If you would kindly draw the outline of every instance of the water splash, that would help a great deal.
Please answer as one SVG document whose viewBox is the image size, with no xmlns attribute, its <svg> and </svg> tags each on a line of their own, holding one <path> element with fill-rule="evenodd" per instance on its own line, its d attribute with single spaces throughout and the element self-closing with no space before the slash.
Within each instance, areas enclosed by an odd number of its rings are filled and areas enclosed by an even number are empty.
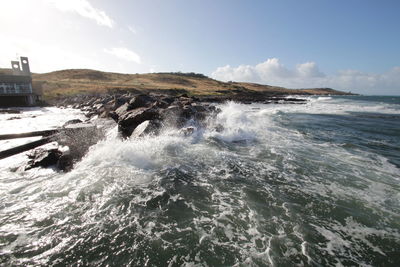
<svg viewBox="0 0 400 267">
<path fill-rule="evenodd" d="M 10 172 L 9 168 L 2 167 L 0 174 L 0 237 L 0 264 L 17 265 L 77 264 L 88 265 L 190 265 L 229 266 L 302 265 L 357 265 L 396 264 L 398 260 L 393 249 L 400 245 L 399 167 L 394 164 L 396 157 L 385 154 L 374 146 L 364 147 L 364 141 L 372 137 L 357 121 L 346 124 L 354 110 L 361 110 L 366 107 L 355 101 L 332 98 L 321 98 L 304 105 L 244 105 L 230 102 L 220 106 L 222 112 L 214 119 L 210 119 L 208 128 L 198 128 L 192 136 L 185 136 L 175 129 L 166 129 L 161 135 L 123 141 L 116 138 L 116 127 L 107 134 L 108 138 L 94 146 L 72 171 L 66 174 L 42 169 L 20 173 Z M 336 131 L 358 131 L 347 140 L 354 146 L 344 146 L 342 140 L 330 129 L 331 120 L 335 120 Z M 396 108 L 385 104 L 381 108 L 387 112 Z M 391 136 L 386 131 L 380 137 L 383 141 Z M 334 113 L 320 120 L 321 113 L 328 114 Z"/>
</svg>

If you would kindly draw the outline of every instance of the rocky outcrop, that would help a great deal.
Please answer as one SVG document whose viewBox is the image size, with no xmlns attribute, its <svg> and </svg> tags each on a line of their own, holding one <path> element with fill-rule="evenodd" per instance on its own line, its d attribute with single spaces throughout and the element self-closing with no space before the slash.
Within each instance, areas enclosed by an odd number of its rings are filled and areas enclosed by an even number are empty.
<svg viewBox="0 0 400 267">
<path fill-rule="evenodd" d="M 129 137 L 136 128 L 137 126 L 146 121 L 150 121 L 158 119 L 160 118 L 159 110 L 153 107 L 141 107 L 136 109 L 127 111 L 123 113 L 119 116 L 117 121 L 119 130 L 124 137 Z"/>
<path fill-rule="evenodd" d="M 61 151 L 57 149 L 49 149 L 40 148 L 33 150 L 29 155 L 28 153 L 28 158 L 30 159 L 26 167 L 25 166 L 25 170 L 28 170 L 37 167 L 48 167 L 53 165 L 55 166 L 62 155 Z"/>
<path fill-rule="evenodd" d="M 119 132 L 123 138 L 136 137 L 141 137 L 147 134 L 157 134 L 160 128 L 164 126 L 183 128 L 190 120 L 200 124 L 211 114 L 215 114 L 219 111 L 212 105 L 201 102 L 198 98 L 189 96 L 185 94 L 177 96 L 139 94 L 135 95 L 129 94 L 123 94 L 121 95 L 112 95 L 93 96 L 90 98 L 83 96 L 79 101 L 79 98 L 67 99 L 62 102 L 63 106 L 72 103 L 72 107 L 81 109 L 90 118 L 97 116 L 100 118 L 109 118 L 115 121 L 118 125 Z"/>
<path fill-rule="evenodd" d="M 59 147 L 64 147 L 62 151 L 58 148 L 49 148 L 43 147 L 35 149 L 28 155 L 29 161 L 22 169 L 27 170 L 37 167 L 46 167 L 53 166 L 62 171 L 68 171 L 72 169 L 73 165 L 83 157 L 87 152 L 89 148 L 103 138 L 103 133 L 94 124 L 83 123 L 79 120 L 71 120 L 64 124 L 63 128 L 56 130 L 50 138 L 58 143 Z"/>
<path fill-rule="evenodd" d="M 184 94 L 175 96 L 165 95 L 124 93 L 126 94 L 85 95 L 78 97 L 67 98 L 60 102 L 61 105 L 69 105 L 74 108 L 78 108 L 85 112 L 86 116 L 90 118 L 96 117 L 103 118 L 109 118 L 115 121 L 118 125 L 119 134 L 124 138 L 135 137 L 140 137 L 149 134 L 157 134 L 162 126 L 182 128 L 188 126 L 188 122 L 196 124 L 198 126 L 206 126 L 206 121 L 208 116 L 219 113 L 219 109 L 209 102 L 219 102 L 229 100 L 228 98 L 214 97 L 204 97 L 200 98 L 191 96 Z M 255 99 L 261 102 L 279 104 L 283 103 L 298 104 L 306 103 L 306 100 L 292 97 L 291 98 L 272 96 L 267 98 L 255 93 L 251 98 L 247 95 L 235 100 L 251 104 Z M 191 131 L 184 131 L 186 134 Z"/>
<path fill-rule="evenodd" d="M 158 120 L 146 120 L 136 127 L 131 136 L 132 137 L 137 138 L 142 137 L 146 135 L 157 135 L 159 132 L 162 126 L 162 122 Z"/>
<path fill-rule="evenodd" d="M 121 138 L 139 138 L 149 135 L 158 135 L 163 127 L 174 127 L 180 129 L 180 133 L 185 136 L 189 136 L 195 133 L 197 128 L 208 127 L 207 122 L 209 117 L 218 114 L 220 110 L 208 102 L 222 102 L 221 98 L 200 98 L 189 96 L 185 94 L 175 96 L 140 94 L 125 93 L 112 95 L 85 95 L 66 98 L 59 102 L 59 106 L 66 106 L 81 109 L 89 119 L 99 118 L 112 119 L 117 123 Z M 60 170 L 66 171 L 70 170 L 75 162 L 82 158 L 90 147 L 101 139 L 102 135 L 95 125 L 84 123 L 80 120 L 72 120 L 65 123 L 57 138 L 57 142 L 63 146 L 68 146 L 68 151 L 61 151 L 57 149 L 37 149 L 29 156 L 30 160 L 25 169 L 30 169 L 36 167 L 56 166 Z M 276 97 L 271 97 L 267 99 L 263 98 L 261 102 L 278 104 L 283 103 L 302 104 L 307 100 L 294 98 Z M 217 131 L 223 131 L 222 125 L 210 125 Z M 247 103 L 246 98 L 242 98 L 240 102 Z"/>
</svg>

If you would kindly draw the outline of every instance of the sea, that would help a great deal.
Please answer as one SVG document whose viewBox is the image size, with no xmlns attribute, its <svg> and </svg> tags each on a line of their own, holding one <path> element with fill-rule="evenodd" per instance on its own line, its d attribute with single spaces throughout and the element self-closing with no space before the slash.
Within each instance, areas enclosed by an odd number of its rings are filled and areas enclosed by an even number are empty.
<svg viewBox="0 0 400 267">
<path fill-rule="evenodd" d="M 28 161 L 26 153 L 0 160 L 0 266 L 400 266 L 400 96 L 312 96 L 307 98 L 307 104 L 244 104 L 229 102 L 216 105 L 222 110 L 219 114 L 208 119 L 206 127 L 188 122 L 197 128 L 192 135 L 186 135 L 177 129 L 165 128 L 160 135 L 127 140 L 119 139 L 115 125 L 105 129 L 105 137 L 90 149 L 84 158 L 78 162 L 70 172 L 61 172 L 53 168 L 36 168 L 25 171 L 21 167 Z M 66 108 L 46 107 L 23 109 L 21 114 L 0 114 L 0 134 L 57 128 L 70 119 L 84 118 L 82 111 Z M 1 151 L 33 139 L 0 141 Z"/>
</svg>

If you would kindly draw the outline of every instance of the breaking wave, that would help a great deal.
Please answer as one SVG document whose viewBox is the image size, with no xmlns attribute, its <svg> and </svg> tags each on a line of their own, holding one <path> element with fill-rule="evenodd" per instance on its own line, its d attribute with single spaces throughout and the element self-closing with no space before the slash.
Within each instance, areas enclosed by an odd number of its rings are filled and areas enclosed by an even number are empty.
<svg viewBox="0 0 400 267">
<path fill-rule="evenodd" d="M 246 105 L 230 102 L 220 105 L 221 111 L 216 118 L 211 118 L 206 129 L 198 127 L 190 137 L 174 129 L 165 129 L 160 135 L 123 141 L 116 138 L 116 128 L 110 129 L 106 139 L 93 146 L 85 157 L 68 173 L 59 173 L 49 169 L 33 169 L 26 172 L 16 172 L 1 164 L 0 174 L 0 264 L 13 265 L 79 265 L 192 266 L 372 265 L 400 265 L 396 249 L 400 244 L 399 132 L 399 108 L 396 103 L 365 102 L 350 98 L 321 97 L 312 99 L 305 105 Z M 371 130 L 379 122 L 381 132 Z M 384 117 L 368 116 L 377 113 Z"/>
</svg>

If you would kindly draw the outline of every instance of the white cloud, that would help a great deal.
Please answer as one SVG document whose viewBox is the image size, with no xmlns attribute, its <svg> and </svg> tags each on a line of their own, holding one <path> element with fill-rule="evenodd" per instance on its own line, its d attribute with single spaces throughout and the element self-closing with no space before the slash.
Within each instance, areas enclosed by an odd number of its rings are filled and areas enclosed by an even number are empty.
<svg viewBox="0 0 400 267">
<path fill-rule="evenodd" d="M 119 58 L 127 61 L 134 62 L 139 64 L 141 63 L 141 59 L 139 55 L 136 53 L 132 51 L 127 48 L 123 47 L 117 47 L 109 49 L 104 49 L 104 52 L 115 56 Z"/>
<path fill-rule="evenodd" d="M 57 8 L 62 11 L 67 12 L 73 12 L 78 14 L 83 17 L 96 21 L 98 25 L 104 26 L 108 26 L 106 27 L 112 28 L 115 22 L 103 11 L 96 8 L 92 6 L 88 0 L 45 0 L 52 4 Z"/>
<path fill-rule="evenodd" d="M 224 81 L 231 81 L 254 82 L 273 85 L 282 86 L 289 88 L 301 88 L 324 87 L 329 87 L 342 90 L 368 94 L 400 94 L 400 67 L 396 67 L 382 74 L 361 72 L 356 70 L 342 70 L 333 75 L 327 75 L 321 72 L 315 62 L 308 62 L 296 65 L 293 69 L 286 68 L 277 58 L 272 58 L 256 65 L 241 65 L 237 67 L 232 67 L 228 65 L 222 67 L 218 67 L 211 75 L 212 78 Z"/>
<path fill-rule="evenodd" d="M 296 67 L 296 71 L 299 77 L 324 77 L 325 75 L 319 71 L 319 70 L 315 62 L 305 62 L 307 63 L 299 64 Z"/>
<path fill-rule="evenodd" d="M 133 26 L 128 26 L 128 29 L 131 33 L 136 34 L 137 34 L 137 29 Z"/>
<path fill-rule="evenodd" d="M 261 79 L 268 79 L 268 77 L 284 78 L 289 77 L 293 75 L 290 70 L 287 69 L 284 65 L 279 62 L 279 59 L 275 58 L 271 58 L 266 61 L 256 65 L 254 69 Z"/>
</svg>

